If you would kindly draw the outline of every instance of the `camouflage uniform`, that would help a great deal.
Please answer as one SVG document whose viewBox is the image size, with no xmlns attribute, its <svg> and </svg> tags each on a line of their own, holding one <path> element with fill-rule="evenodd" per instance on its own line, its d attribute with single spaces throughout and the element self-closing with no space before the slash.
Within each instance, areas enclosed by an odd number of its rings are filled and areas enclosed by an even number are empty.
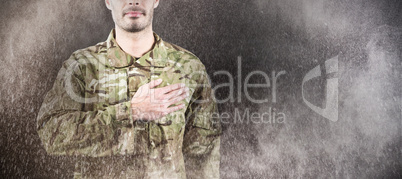
<svg viewBox="0 0 402 179">
<path fill-rule="evenodd" d="M 213 99 L 210 84 L 204 66 L 196 56 L 182 48 L 163 41 L 160 37 L 154 34 L 156 42 L 152 50 L 137 60 L 126 53 L 118 46 L 114 37 L 116 31 L 112 30 L 107 41 L 75 52 L 64 64 L 58 75 L 53 87 L 46 96 L 39 113 L 37 121 L 38 133 L 47 152 L 52 155 L 67 155 L 80 157 L 76 164 L 74 178 L 219 178 L 219 170 L 220 156 L 219 152 L 221 128 L 218 119 L 210 115 L 217 112 L 217 106 Z M 178 83 L 185 83 L 190 90 L 190 96 L 182 101 L 187 107 L 151 122 L 131 119 L 130 101 L 140 86 L 158 78 L 164 79 L 160 87 Z"/>
</svg>

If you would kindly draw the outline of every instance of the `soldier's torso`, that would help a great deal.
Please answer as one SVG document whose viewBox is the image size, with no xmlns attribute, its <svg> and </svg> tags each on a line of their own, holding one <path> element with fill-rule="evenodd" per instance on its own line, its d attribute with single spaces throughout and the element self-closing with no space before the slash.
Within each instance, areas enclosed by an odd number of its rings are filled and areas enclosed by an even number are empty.
<svg viewBox="0 0 402 179">
<path fill-rule="evenodd" d="M 84 98 L 86 99 L 84 110 L 89 111 L 97 110 L 101 111 L 110 105 L 114 105 L 123 102 L 130 101 L 141 85 L 148 83 L 150 80 L 159 79 L 163 79 L 163 83 L 157 87 L 161 87 L 177 83 L 185 83 L 190 90 L 190 96 L 178 104 L 183 103 L 188 106 L 191 101 L 191 97 L 197 86 L 197 80 L 193 76 L 199 76 L 201 72 L 197 71 L 201 62 L 193 55 L 179 50 L 164 42 L 162 48 L 151 52 L 138 59 L 122 56 L 120 51 L 115 55 L 121 58 L 110 59 L 110 51 L 104 49 L 106 45 L 102 44 L 77 52 L 76 57 L 82 65 L 78 70 L 82 71 L 85 90 Z M 76 166 L 77 176 L 99 178 L 97 177 L 112 176 L 122 178 L 185 178 L 185 173 L 182 149 L 183 138 L 186 122 L 186 113 L 187 107 L 183 109 L 175 112 L 155 121 L 147 122 L 129 119 L 125 120 L 115 121 L 114 125 L 120 125 L 119 129 L 116 133 L 116 138 L 118 145 L 113 146 L 113 154 L 121 156 L 117 157 L 94 159 L 89 159 L 81 162 Z M 122 60 L 122 65 L 114 65 L 114 63 L 120 63 L 116 59 Z M 116 162 L 115 158 L 124 157 Z M 98 169 L 93 168 L 98 165 Z"/>
</svg>

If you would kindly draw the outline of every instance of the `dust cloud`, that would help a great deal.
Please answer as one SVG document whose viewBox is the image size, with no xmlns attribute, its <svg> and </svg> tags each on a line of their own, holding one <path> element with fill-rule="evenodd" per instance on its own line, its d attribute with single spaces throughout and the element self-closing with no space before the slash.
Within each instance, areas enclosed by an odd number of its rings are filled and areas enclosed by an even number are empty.
<svg viewBox="0 0 402 179">
<path fill-rule="evenodd" d="M 300 1 L 284 0 L 221 1 L 207 0 L 163 1 L 155 11 L 154 29 L 163 39 L 181 46 L 193 52 L 204 62 L 214 86 L 228 81 L 224 76 L 213 75 L 215 71 L 224 70 L 232 74 L 235 81 L 239 79 L 243 82 L 247 74 L 258 69 L 271 76 L 271 72 L 287 71 L 278 80 L 277 101 L 258 104 L 245 99 L 244 90 L 235 88 L 235 98 L 242 98 L 242 102 L 228 102 L 219 104 L 219 111 L 233 116 L 222 125 L 224 130 L 221 140 L 221 178 L 400 178 L 402 165 L 401 161 L 401 91 L 402 3 L 398 0 L 356 0 L 352 2 L 331 0 L 304 0 Z M 45 94 L 51 87 L 61 64 L 76 50 L 105 40 L 114 25 L 110 14 L 102 1 L 43 0 L 31 1 L 14 0 L 1 2 L 0 27 L 1 46 L 0 83 L 1 144 L 0 151 L 1 175 L 7 178 L 72 178 L 75 159 L 61 156 L 47 156 L 36 132 L 36 116 Z M 302 79 L 307 72 L 335 56 L 339 57 L 339 67 L 336 76 L 339 82 L 338 107 L 339 118 L 337 122 L 331 122 L 313 111 L 302 101 Z M 241 121 L 234 117 L 237 111 L 242 115 L 247 110 L 261 114 L 272 110 L 271 114 L 283 113 L 287 119 L 280 123 L 257 123 Z M 308 84 L 310 92 L 309 99 L 318 106 L 325 107 L 325 86 L 327 75 Z M 249 92 L 256 98 L 270 97 L 271 90 L 257 89 Z M 221 88 L 216 91 L 217 98 L 221 99 L 227 96 L 229 89 Z M 236 59 L 242 57 L 242 71 L 238 75 Z M 237 96 L 237 90 L 241 90 L 242 97 Z"/>
</svg>

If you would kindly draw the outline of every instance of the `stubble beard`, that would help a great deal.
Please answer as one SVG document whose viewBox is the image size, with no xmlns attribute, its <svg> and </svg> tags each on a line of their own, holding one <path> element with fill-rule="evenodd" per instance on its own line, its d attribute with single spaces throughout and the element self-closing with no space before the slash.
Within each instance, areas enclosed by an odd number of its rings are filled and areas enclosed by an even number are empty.
<svg viewBox="0 0 402 179">
<path fill-rule="evenodd" d="M 117 26 L 118 26 L 123 30 L 127 32 L 135 33 L 136 32 L 140 32 L 144 30 L 149 27 L 152 23 L 153 17 L 153 10 L 152 8 L 148 14 L 147 12 L 145 17 L 147 18 L 145 22 L 126 22 L 124 21 L 124 17 L 118 21 L 116 21 Z"/>
</svg>

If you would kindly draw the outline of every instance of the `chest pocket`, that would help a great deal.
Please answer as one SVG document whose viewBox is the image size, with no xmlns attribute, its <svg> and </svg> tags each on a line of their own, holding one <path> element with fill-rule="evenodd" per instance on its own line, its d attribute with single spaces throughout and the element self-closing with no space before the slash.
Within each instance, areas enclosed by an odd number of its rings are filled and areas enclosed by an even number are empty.
<svg viewBox="0 0 402 179">
<path fill-rule="evenodd" d="M 130 100 L 138 90 L 138 88 L 145 84 L 149 82 L 149 75 L 150 75 L 148 71 L 142 70 L 138 68 L 134 67 L 130 67 L 128 70 L 127 75 L 128 73 L 128 88 Z"/>
<path fill-rule="evenodd" d="M 101 88 L 106 90 L 107 91 L 105 97 L 106 102 L 111 105 L 126 101 L 128 100 L 128 77 L 126 69 L 112 69 L 114 70 L 109 70 L 105 71 L 103 78 L 99 80 L 99 84 Z"/>
<path fill-rule="evenodd" d="M 128 78 L 127 74 L 126 69 L 107 69 L 99 71 L 98 75 L 98 79 L 92 79 L 92 81 L 87 84 L 87 94 L 88 92 L 87 98 L 90 97 L 92 99 L 96 98 L 97 99 L 94 103 L 90 103 L 97 109 L 102 109 L 110 105 L 111 105 L 126 101 L 128 100 L 128 91 L 127 78 Z"/>
</svg>

